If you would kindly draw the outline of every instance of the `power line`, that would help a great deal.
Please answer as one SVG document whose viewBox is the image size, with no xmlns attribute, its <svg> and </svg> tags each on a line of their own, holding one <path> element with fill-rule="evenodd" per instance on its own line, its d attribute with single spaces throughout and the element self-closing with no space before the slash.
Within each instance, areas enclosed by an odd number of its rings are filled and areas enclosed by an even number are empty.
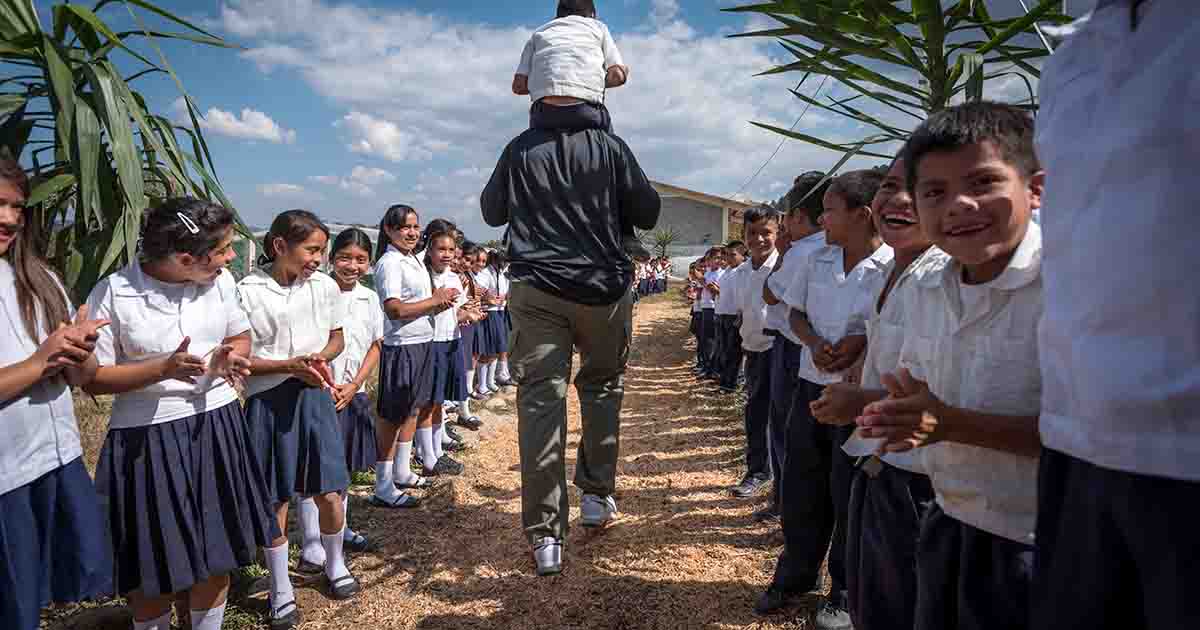
<svg viewBox="0 0 1200 630">
<path fill-rule="evenodd" d="M 736 192 L 728 196 L 731 198 L 735 197 L 743 192 L 761 173 L 778 154 L 781 150 L 785 143 L 789 138 L 785 136 L 780 142 L 774 151 L 749 179 L 748 178 Z M 809 110 L 812 104 L 811 102 L 806 102 L 805 108 L 788 130 L 793 131 L 798 125 Z M 824 75 L 814 94 L 813 99 L 817 97 L 829 77 L 828 75 Z M 802 86 L 803 80 L 797 86 L 797 90 Z"/>
</svg>

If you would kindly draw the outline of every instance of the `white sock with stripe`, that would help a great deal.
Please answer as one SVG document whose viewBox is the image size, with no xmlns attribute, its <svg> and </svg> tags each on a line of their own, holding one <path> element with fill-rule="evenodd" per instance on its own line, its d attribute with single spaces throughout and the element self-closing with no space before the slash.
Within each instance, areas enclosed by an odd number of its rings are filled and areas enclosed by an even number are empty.
<svg viewBox="0 0 1200 630">
<path fill-rule="evenodd" d="M 227 604 L 223 604 L 218 607 L 206 610 L 190 610 L 191 626 L 191 630 L 220 630 L 224 620 Z"/>
<path fill-rule="evenodd" d="M 309 497 L 298 501 L 298 520 L 302 534 L 302 540 L 301 559 L 319 566 L 325 564 L 325 554 L 321 544 L 319 522 L 319 512 L 313 498 Z"/>
<path fill-rule="evenodd" d="M 289 545 L 286 541 L 277 547 L 264 549 L 264 554 L 270 577 L 270 603 L 273 612 L 289 602 L 294 602 L 295 598 L 293 586 L 291 582 L 288 570 L 289 556 Z"/>
<path fill-rule="evenodd" d="M 140 622 L 135 620 L 133 626 L 134 630 L 171 630 L 171 620 L 172 614 L 169 609 L 164 615 L 152 620 Z"/>
</svg>

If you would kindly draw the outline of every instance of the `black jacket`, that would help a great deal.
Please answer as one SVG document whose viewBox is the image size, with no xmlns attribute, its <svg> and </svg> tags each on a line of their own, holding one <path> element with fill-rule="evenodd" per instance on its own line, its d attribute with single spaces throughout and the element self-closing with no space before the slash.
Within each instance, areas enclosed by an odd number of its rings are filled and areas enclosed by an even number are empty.
<svg viewBox="0 0 1200 630">
<path fill-rule="evenodd" d="M 508 224 L 509 277 L 570 301 L 589 306 L 615 303 L 628 290 L 633 278 L 633 263 L 621 246 L 621 221 L 647 231 L 657 224 L 662 202 L 624 141 L 602 130 L 561 128 L 556 130 L 530 129 L 509 143 L 481 196 L 483 219 L 494 228 Z"/>
</svg>

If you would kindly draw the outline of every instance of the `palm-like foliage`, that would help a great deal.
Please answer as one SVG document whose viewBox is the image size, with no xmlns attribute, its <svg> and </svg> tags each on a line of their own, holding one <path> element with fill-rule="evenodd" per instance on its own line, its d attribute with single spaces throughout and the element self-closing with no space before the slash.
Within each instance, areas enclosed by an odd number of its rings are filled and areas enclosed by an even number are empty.
<svg viewBox="0 0 1200 630">
<path fill-rule="evenodd" d="M 854 141 L 837 141 L 761 123 L 756 125 L 808 143 L 844 153 L 832 173 L 856 154 L 885 158 L 891 157 L 868 148 L 903 141 L 913 126 L 957 99 L 981 100 L 986 82 L 1011 77 L 1024 81 L 1029 95 L 1022 105 L 1036 109 L 1035 92 L 1029 77 L 1039 77 L 1038 60 L 1050 54 L 1036 29 L 1039 23 L 1062 24 L 1073 19 L 1061 12 L 1061 0 L 1040 0 L 1025 15 L 1008 19 L 993 19 L 984 0 L 781 0 L 725 9 L 729 11 L 766 15 L 779 23 L 777 28 L 739 34 L 734 37 L 775 37 L 797 60 L 766 71 L 764 75 L 802 71 L 804 79 L 816 74 L 836 81 L 853 93 L 847 98 L 817 98 L 792 90 L 795 96 L 810 106 L 849 119 L 873 130 L 872 134 Z"/>
<path fill-rule="evenodd" d="M 34 218 L 53 239 L 47 245 L 52 261 L 77 299 L 87 294 L 97 280 L 135 256 L 143 211 L 158 199 L 184 194 L 232 206 L 222 191 L 192 101 L 156 44 L 157 39 L 179 39 L 206 45 L 232 47 L 223 40 L 145 0 L 100 0 L 93 8 L 67 3 L 52 6 L 50 23 L 44 26 L 31 0 L 0 0 L 0 86 L 0 145 L 22 160 L 33 176 L 34 187 L 29 202 L 34 208 Z M 169 74 L 183 94 L 191 120 L 190 126 L 177 126 L 167 117 L 150 111 L 143 96 L 131 87 L 138 79 L 155 74 Z M 114 31 L 98 14 L 104 9 L 126 11 L 138 28 L 122 32 Z M 136 73 L 123 78 L 112 57 L 118 50 L 144 65 Z M 150 14 L 184 29 L 181 33 L 150 30 L 143 19 Z M 135 41 L 150 47 L 158 64 L 131 46 Z"/>
<path fill-rule="evenodd" d="M 667 225 L 658 228 L 652 233 L 653 247 L 659 257 L 667 257 L 672 246 L 679 241 L 683 234 L 673 226 Z"/>
</svg>

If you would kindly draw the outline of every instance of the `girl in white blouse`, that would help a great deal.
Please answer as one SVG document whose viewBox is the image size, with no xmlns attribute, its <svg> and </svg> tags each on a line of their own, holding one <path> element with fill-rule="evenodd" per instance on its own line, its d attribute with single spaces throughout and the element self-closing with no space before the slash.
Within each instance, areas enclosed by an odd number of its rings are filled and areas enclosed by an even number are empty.
<svg viewBox="0 0 1200 630">
<path fill-rule="evenodd" d="M 459 309 L 466 305 L 468 297 L 458 275 L 452 268 L 456 243 L 456 227 L 445 220 L 437 219 L 429 224 L 422 239 L 425 245 L 425 259 L 434 289 L 452 289 L 459 294 L 452 307 L 434 315 L 434 335 L 431 353 L 433 384 L 432 397 L 433 453 L 421 453 L 426 474 L 461 474 L 463 466 L 443 451 L 447 443 L 445 432 L 444 411 L 445 402 L 461 400 L 466 394 L 465 372 L 461 342 L 460 324 L 466 321 L 467 313 Z"/>
<path fill-rule="evenodd" d="M 264 266 L 251 273 L 238 286 L 241 305 L 249 317 L 253 339 L 252 376 L 248 379 L 246 412 L 254 449 L 265 475 L 281 533 L 286 529 L 289 499 L 313 497 L 318 508 L 322 544 L 326 555 L 324 572 L 335 599 L 348 599 L 358 593 L 359 585 L 346 566 L 344 556 L 344 512 L 341 494 L 349 484 L 342 437 L 337 424 L 337 414 L 331 390 L 336 385 L 328 364 L 342 353 L 344 341 L 345 300 L 336 282 L 318 270 L 324 258 L 329 230 L 314 214 L 301 210 L 290 210 L 277 216 L 264 239 Z M 300 621 L 288 569 L 288 539 L 281 535 L 264 551 L 271 576 L 271 624 L 274 629 L 292 627 Z"/>
<path fill-rule="evenodd" d="M 99 332 L 108 322 L 88 318 L 86 306 L 71 321 L 70 305 L 62 286 L 38 252 L 46 243 L 26 203 L 30 186 L 20 166 L 9 158 L 0 158 L 0 424 L 4 433 L 0 445 L 0 585 L 0 617 L 7 629 L 37 630 L 41 608 L 49 603 L 75 601 L 111 593 L 111 552 L 103 536 L 102 515 L 94 486 L 83 464 L 79 434 L 70 387 L 88 383 L 98 367 L 93 353 Z"/>
<path fill-rule="evenodd" d="M 148 213 L 143 228 L 139 260 L 99 282 L 87 300 L 92 313 L 112 321 L 100 334 L 96 355 L 100 366 L 87 392 L 116 396 L 96 475 L 97 486 L 105 501 L 115 560 L 117 593 L 126 594 L 133 610 L 136 630 L 169 630 L 172 604 L 179 593 L 188 601 L 192 629 L 219 630 L 223 619 L 230 571 L 256 562 L 256 551 L 278 535 L 261 471 L 250 449 L 238 392 L 249 372 L 250 325 L 237 300 L 235 282 L 225 266 L 237 255 L 233 248 L 235 215 L 227 208 L 192 198 L 170 199 Z"/>
</svg>

